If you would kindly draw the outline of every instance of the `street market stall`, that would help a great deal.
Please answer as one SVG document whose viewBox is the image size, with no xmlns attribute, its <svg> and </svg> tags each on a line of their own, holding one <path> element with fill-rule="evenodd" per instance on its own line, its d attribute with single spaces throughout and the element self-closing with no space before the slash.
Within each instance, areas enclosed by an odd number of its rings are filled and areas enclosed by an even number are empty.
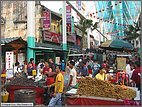
<svg viewBox="0 0 142 107">
<path fill-rule="evenodd" d="M 66 101 L 65 101 L 67 105 L 129 105 L 128 101 L 129 102 L 133 102 L 130 104 L 136 105 L 140 104 L 139 103 L 133 100 L 136 96 L 136 91 L 131 88 L 126 86 L 114 85 L 109 83 L 105 81 L 98 80 L 90 77 L 84 77 L 86 78 L 81 78 L 79 81 L 79 85 L 78 89 L 72 89 L 66 92 Z"/>
</svg>

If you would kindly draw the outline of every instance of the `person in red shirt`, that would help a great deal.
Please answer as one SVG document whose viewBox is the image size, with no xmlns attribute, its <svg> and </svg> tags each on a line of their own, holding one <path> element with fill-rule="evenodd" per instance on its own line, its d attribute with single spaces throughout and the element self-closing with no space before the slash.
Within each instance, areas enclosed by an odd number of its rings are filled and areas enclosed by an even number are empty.
<svg viewBox="0 0 142 107">
<path fill-rule="evenodd" d="M 141 90 L 140 81 L 141 71 L 140 66 L 140 62 L 138 61 L 135 62 L 135 67 L 136 67 L 134 71 L 133 72 L 131 79 L 133 80 L 134 83 L 135 81 L 136 87 L 139 89 L 137 90 Z"/>
<path fill-rule="evenodd" d="M 49 66 L 49 63 L 47 62 L 45 62 L 45 67 L 43 69 L 43 73 L 42 71 L 43 75 L 45 75 L 49 73 L 47 72 L 52 72 L 52 70 Z"/>
<path fill-rule="evenodd" d="M 106 60 L 105 59 L 102 65 L 103 68 L 107 68 Z"/>
</svg>

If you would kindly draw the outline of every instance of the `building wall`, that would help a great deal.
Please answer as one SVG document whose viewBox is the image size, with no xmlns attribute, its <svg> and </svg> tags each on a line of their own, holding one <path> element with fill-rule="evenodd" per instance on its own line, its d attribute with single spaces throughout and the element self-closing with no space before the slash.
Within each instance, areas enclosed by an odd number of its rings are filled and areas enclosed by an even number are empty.
<svg viewBox="0 0 142 107">
<path fill-rule="evenodd" d="M 17 37 L 21 37 L 25 40 L 27 40 L 27 22 L 26 24 L 27 18 L 27 1 L 3 1 L 1 13 L 1 15 L 6 21 L 5 25 L 2 25 L 2 33 L 1 33 L 4 38 Z M 37 39 L 37 41 L 40 41 L 40 34 L 39 29 L 40 25 L 39 21 L 40 23 L 40 16 L 41 18 L 40 11 L 40 6 L 38 5 L 36 5 L 36 32 L 35 36 Z M 16 22 L 18 23 L 15 23 Z"/>
</svg>

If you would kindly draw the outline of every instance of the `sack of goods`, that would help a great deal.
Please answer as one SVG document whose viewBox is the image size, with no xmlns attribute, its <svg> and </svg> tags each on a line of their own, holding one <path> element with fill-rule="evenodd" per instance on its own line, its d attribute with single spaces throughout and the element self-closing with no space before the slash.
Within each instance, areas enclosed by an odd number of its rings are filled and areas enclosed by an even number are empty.
<svg viewBox="0 0 142 107">
<path fill-rule="evenodd" d="M 132 99 L 136 97 L 136 91 L 130 88 L 118 85 L 115 85 L 110 83 L 106 81 L 98 80 L 94 78 L 88 77 L 84 77 L 86 78 L 81 78 L 81 80 L 79 82 L 79 86 L 77 92 L 78 95 L 92 96 L 99 97 L 116 98 L 114 99 Z"/>
</svg>

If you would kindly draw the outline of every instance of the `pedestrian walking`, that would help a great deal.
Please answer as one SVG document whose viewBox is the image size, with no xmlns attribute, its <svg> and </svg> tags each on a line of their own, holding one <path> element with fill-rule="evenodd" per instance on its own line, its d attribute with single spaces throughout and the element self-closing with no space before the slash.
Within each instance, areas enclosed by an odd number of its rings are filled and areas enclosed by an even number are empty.
<svg viewBox="0 0 142 107">
<path fill-rule="evenodd" d="M 50 101 L 48 106 L 50 107 L 54 107 L 55 105 L 62 106 L 62 100 L 61 99 L 63 91 L 64 85 L 64 78 L 59 67 L 57 65 L 56 69 L 57 77 L 56 75 L 55 86 L 54 93 L 52 99 Z"/>
</svg>

